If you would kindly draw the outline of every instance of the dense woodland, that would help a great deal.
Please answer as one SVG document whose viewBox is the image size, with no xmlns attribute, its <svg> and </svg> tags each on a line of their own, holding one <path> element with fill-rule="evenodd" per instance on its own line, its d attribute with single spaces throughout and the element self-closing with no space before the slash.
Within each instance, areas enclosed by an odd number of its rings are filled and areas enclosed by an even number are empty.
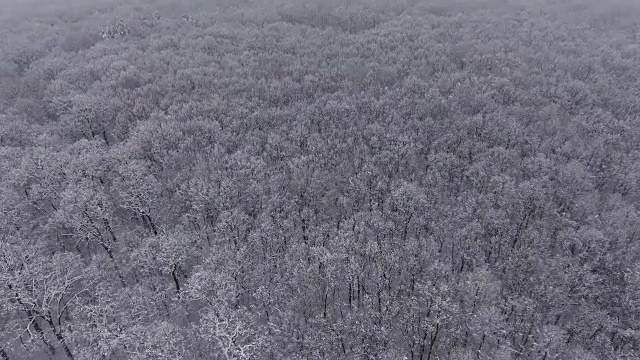
<svg viewBox="0 0 640 360">
<path fill-rule="evenodd" d="M 640 358 L 640 5 L 637 1 L 555 0 L 369 0 L 244 0 L 112 0 L 76 1 L 3 0 L 0 4 L 0 359 L 170 359 L 603 360 Z"/>
</svg>

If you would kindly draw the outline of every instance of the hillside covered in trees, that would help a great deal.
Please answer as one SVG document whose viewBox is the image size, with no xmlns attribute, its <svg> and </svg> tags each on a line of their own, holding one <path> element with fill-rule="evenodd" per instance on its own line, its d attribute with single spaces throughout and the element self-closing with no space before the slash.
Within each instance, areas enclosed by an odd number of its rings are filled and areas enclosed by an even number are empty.
<svg viewBox="0 0 640 360">
<path fill-rule="evenodd" d="M 607 360 L 640 359 L 640 4 L 634 1 L 558 0 L 244 0 L 116 0 L 72 1 L 6 0 L 0 3 L 0 360 L 45 359 L 166 359 Z"/>
</svg>

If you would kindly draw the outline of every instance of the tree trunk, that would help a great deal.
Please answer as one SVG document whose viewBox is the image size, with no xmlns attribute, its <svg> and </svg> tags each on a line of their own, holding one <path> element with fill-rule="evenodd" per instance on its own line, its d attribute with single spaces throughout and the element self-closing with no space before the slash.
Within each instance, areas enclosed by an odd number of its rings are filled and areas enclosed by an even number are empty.
<svg viewBox="0 0 640 360">
<path fill-rule="evenodd" d="M 437 339 L 440 328 L 440 327 L 439 323 L 436 323 L 436 329 L 434 335 L 431 339 L 431 341 L 428 352 L 427 360 L 430 360 L 432 355 L 433 348 Z"/>
<path fill-rule="evenodd" d="M 175 285 L 176 291 L 176 292 L 179 296 L 180 292 L 180 285 L 177 276 L 177 264 L 173 264 L 171 275 Z"/>
</svg>

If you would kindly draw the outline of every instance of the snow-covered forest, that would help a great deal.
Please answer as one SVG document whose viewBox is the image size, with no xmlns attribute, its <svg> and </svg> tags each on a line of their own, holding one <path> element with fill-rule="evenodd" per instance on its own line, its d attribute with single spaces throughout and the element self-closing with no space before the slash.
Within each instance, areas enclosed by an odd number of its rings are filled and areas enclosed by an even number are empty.
<svg viewBox="0 0 640 360">
<path fill-rule="evenodd" d="M 1 0 L 0 5 L 0 360 L 233 359 L 534 360 L 638 360 L 640 349 L 640 1 L 623 0 Z"/>
</svg>

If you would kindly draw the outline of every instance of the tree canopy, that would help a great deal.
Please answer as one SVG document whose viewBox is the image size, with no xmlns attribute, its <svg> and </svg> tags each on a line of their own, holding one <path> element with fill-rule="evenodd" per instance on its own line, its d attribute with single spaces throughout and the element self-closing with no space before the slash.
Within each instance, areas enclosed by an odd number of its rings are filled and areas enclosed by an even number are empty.
<svg viewBox="0 0 640 360">
<path fill-rule="evenodd" d="M 640 355 L 640 27 L 640 5 L 632 1 L 526 0 L 363 0 L 175 1 L 169 0 L 7 1 L 0 5 L 0 359 L 409 359 L 413 360 L 530 359 L 637 359 Z"/>
</svg>

